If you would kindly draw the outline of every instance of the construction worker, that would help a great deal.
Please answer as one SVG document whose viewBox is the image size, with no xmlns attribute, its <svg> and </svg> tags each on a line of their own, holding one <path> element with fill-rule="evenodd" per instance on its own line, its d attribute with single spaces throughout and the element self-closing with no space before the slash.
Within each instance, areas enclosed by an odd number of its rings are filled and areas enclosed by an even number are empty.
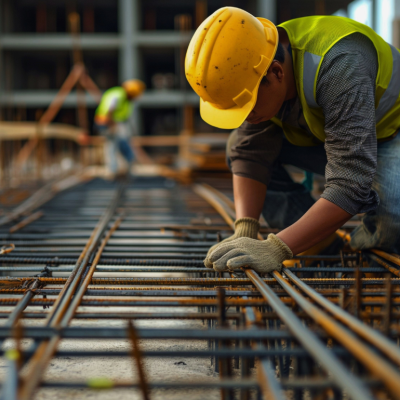
<svg viewBox="0 0 400 400">
<path fill-rule="evenodd" d="M 387 43 L 369 27 L 346 18 L 333 16 L 313 16 L 288 21 L 278 26 L 263 18 L 257 18 L 240 9 L 228 7 L 218 10 L 204 21 L 194 34 L 187 51 L 185 66 L 187 80 L 200 98 L 200 114 L 207 123 L 220 128 L 233 129 L 227 148 L 227 157 L 233 174 L 234 196 L 237 220 L 234 235 L 211 248 L 205 260 L 205 265 L 218 271 L 233 270 L 248 266 L 261 273 L 279 270 L 283 262 L 324 240 L 328 246 L 335 238 L 334 232 L 355 214 L 365 213 L 361 225 L 352 232 L 350 246 L 357 250 L 379 248 L 392 253 L 400 253 L 400 135 L 396 136 L 400 126 L 400 55 L 398 50 Z M 325 175 L 326 186 L 319 200 L 314 200 L 304 186 L 292 180 L 284 165 L 292 165 L 313 173 Z M 270 234 L 265 241 L 256 240 L 261 212 L 271 227 L 283 229 L 276 235 Z"/>
<path fill-rule="evenodd" d="M 118 168 L 117 157 L 118 150 L 127 161 L 129 168 L 129 172 L 134 159 L 134 154 L 129 141 L 131 134 L 131 130 L 128 121 L 133 111 L 133 100 L 137 99 L 145 90 L 145 84 L 139 80 L 135 79 L 125 81 L 121 87 L 114 87 L 107 90 L 103 95 L 100 103 L 95 113 L 95 125 L 100 134 L 104 135 L 106 139 L 106 159 L 109 170 L 113 176 L 117 173 Z"/>
</svg>

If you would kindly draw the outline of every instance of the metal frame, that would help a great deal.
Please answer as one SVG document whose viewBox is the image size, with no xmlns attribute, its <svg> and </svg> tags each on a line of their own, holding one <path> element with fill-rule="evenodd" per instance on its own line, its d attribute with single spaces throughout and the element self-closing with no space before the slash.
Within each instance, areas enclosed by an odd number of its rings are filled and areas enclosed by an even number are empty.
<svg viewBox="0 0 400 400">
<path fill-rule="evenodd" d="M 119 185 L 98 180 L 59 193 L 45 202 L 38 202 L 42 216 L 26 220 L 26 215 L 11 213 L 14 219 L 4 219 L 0 231 L 0 246 L 12 243 L 16 247 L 11 253 L 0 255 L 0 273 L 8 275 L 0 277 L 0 341 L 14 337 L 16 345 L 12 351 L 2 352 L 8 361 L 7 379 L 3 382 L 2 393 L 4 399 L 32 399 L 37 388 L 116 390 L 127 387 L 141 392 L 144 399 L 151 399 L 153 389 L 202 388 L 219 390 L 221 399 L 300 399 L 307 395 L 313 398 L 332 398 L 373 399 L 383 395 L 395 399 L 400 399 L 400 352 L 396 342 L 399 336 L 400 280 L 397 275 L 400 259 L 385 253 L 342 254 L 335 256 L 299 256 L 293 266 L 263 279 L 249 269 L 240 277 L 216 272 L 203 267 L 202 261 L 210 245 L 230 235 L 234 214 L 230 200 L 211 187 L 172 187 L 163 179 L 149 178 Z M 135 376 L 131 381 L 92 380 L 66 381 L 61 374 L 58 380 L 43 381 L 43 374 L 54 356 L 132 358 Z M 222 378 L 218 381 L 165 382 L 147 374 L 142 362 L 146 357 L 211 357 L 212 366 Z M 95 340 L 101 338 L 130 339 L 133 351 L 66 351 L 57 349 L 62 338 Z M 203 340 L 208 343 L 207 350 L 142 351 L 138 340 Z M 193 320 L 203 321 L 204 329 L 137 329 L 132 321 L 144 319 Z M 70 326 L 70 322 L 83 319 L 103 320 L 104 324 L 95 330 L 81 326 Z M 106 325 L 106 319 L 126 320 L 126 327 L 112 328 Z M 131 312 L 131 307 L 163 307 L 163 311 Z M 20 340 L 34 338 L 36 344 L 21 351 Z M 26 319 L 37 319 L 42 325 L 33 327 L 23 324 Z M 162 272 L 186 274 L 175 278 L 156 276 Z M 81 311 L 80 306 L 95 306 L 95 311 Z M 206 229 L 210 220 L 221 230 Z M 126 306 L 126 311 L 113 311 L 112 306 Z M 369 259 L 380 260 L 380 265 L 368 265 Z M 18 230 L 12 229 L 20 220 L 26 222 Z M 146 273 L 146 277 L 131 276 L 137 272 Z M 185 312 L 175 310 L 176 306 L 188 308 Z M 30 213 L 40 211 L 33 205 L 29 209 Z M 257 374 L 251 375 L 251 368 L 256 368 Z M 21 370 L 28 366 L 28 373 Z"/>
</svg>

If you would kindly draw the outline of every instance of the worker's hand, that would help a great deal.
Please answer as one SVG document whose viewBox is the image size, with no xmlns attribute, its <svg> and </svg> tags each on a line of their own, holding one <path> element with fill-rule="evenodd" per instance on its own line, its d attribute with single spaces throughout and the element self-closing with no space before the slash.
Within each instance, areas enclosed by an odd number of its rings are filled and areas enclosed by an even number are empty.
<svg viewBox="0 0 400 400">
<path fill-rule="evenodd" d="M 95 124 L 99 125 L 100 126 L 105 126 L 109 123 L 110 119 L 108 115 L 95 115 L 94 120 Z"/>
<path fill-rule="evenodd" d="M 248 267 L 262 274 L 268 273 L 276 270 L 280 271 L 282 267 L 282 262 L 293 257 L 292 251 L 285 243 L 274 234 L 270 234 L 267 240 L 261 241 L 248 238 L 239 238 L 226 243 L 222 244 L 211 253 L 208 257 L 209 262 L 213 263 L 213 269 L 219 272 L 227 271 L 233 271 L 242 267 Z"/>
<path fill-rule="evenodd" d="M 214 265 L 209 261 L 209 257 L 211 253 L 222 245 L 232 241 L 239 238 L 244 237 L 255 239 L 257 238 L 258 231 L 260 226 L 258 220 L 251 218 L 245 218 L 238 219 L 235 223 L 235 233 L 231 236 L 211 247 L 208 252 L 207 256 L 204 261 L 205 267 L 212 269 Z"/>
</svg>

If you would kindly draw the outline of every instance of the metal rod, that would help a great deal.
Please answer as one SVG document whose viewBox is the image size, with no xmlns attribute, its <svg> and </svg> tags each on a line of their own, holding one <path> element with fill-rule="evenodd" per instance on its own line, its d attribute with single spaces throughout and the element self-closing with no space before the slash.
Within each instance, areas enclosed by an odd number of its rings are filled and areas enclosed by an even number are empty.
<svg viewBox="0 0 400 400">
<path fill-rule="evenodd" d="M 46 322 L 47 326 L 58 327 L 66 324 L 63 319 L 67 311 L 80 279 L 91 256 L 109 223 L 114 213 L 123 190 L 119 189 L 116 193 L 115 197 L 106 213 L 95 229 L 90 239 L 84 249 L 73 271 L 65 284 L 64 288 L 60 293 Z M 55 351 L 60 339 L 59 335 L 54 335 L 49 341 L 45 341 L 40 344 L 30 362 L 31 368 L 20 390 L 20 396 L 21 400 L 29 400 L 40 382 L 42 372 L 46 367 Z"/>
<path fill-rule="evenodd" d="M 332 355 L 329 352 L 312 332 L 306 329 L 301 322 L 279 299 L 275 294 L 262 280 L 255 271 L 246 269 L 245 273 L 257 288 L 271 307 L 276 311 L 295 337 L 302 345 L 324 368 L 326 372 L 330 373 L 337 386 L 344 389 L 354 400 L 360 400 L 373 399 L 372 395 L 357 377 L 350 377 L 351 374 L 347 367 Z"/>
<path fill-rule="evenodd" d="M 132 357 L 136 366 L 137 371 L 139 376 L 140 387 L 142 394 L 144 400 L 150 400 L 150 394 L 146 376 L 143 364 L 142 353 L 139 347 L 139 341 L 137 333 L 132 321 L 128 321 L 128 335 L 132 343 Z"/>
<path fill-rule="evenodd" d="M 249 400 L 251 390 L 255 398 L 286 398 L 289 394 L 282 391 L 291 389 L 295 400 L 306 394 L 315 399 L 330 396 L 369 399 L 371 388 L 376 396 L 385 395 L 395 373 L 398 381 L 399 352 L 395 344 L 399 336 L 400 276 L 392 275 L 389 282 L 383 275 L 361 278 L 363 273 L 381 273 L 398 265 L 373 253 L 364 253 L 368 257 L 375 257 L 387 265 L 368 266 L 369 259 L 354 253 L 331 255 L 298 256 L 293 260 L 294 268 L 285 269 L 287 280 L 280 275 L 258 279 L 259 287 L 246 275 L 239 278 L 204 268 L 202 259 L 210 246 L 229 235 L 235 216 L 232 201 L 216 189 L 202 185 L 202 198 L 186 187 L 167 188 L 161 179 L 137 178 L 132 185 L 129 181 L 113 206 L 119 184 L 97 180 L 57 196 L 42 206 L 44 216 L 18 232 L 9 234 L 10 222 L 0 229 L 0 242 L 16 244 L 15 252 L 0 257 L 0 278 L 0 318 L 7 319 L 0 329 L 0 339 L 31 339 L 36 343 L 20 353 L 26 379 L 18 384 L 25 400 L 30 399 L 41 384 L 48 363 L 54 357 L 107 357 L 132 358 L 137 366 L 144 357 L 153 358 L 186 357 L 219 359 L 221 380 L 210 380 L 204 387 L 222 390 L 225 398 Z M 73 340 L 166 341 L 166 350 L 120 351 L 110 349 L 65 351 L 57 348 L 61 339 Z M 140 378 L 138 369 L 137 379 L 128 381 L 112 380 L 67 381 L 44 382 L 43 387 L 66 388 L 139 388 L 144 381 L 149 390 L 164 383 Z M 153 329 L 135 329 L 136 339 L 132 339 L 132 331 L 123 326 L 113 327 L 108 320 L 152 320 Z M 21 330 L 21 318 L 42 319 L 41 327 L 27 325 Z M 353 307 L 350 301 L 357 297 L 356 309 L 363 322 L 344 311 Z M 167 320 L 172 328 L 158 328 L 155 319 Z M 78 326 L 83 319 L 97 320 L 96 326 Z M 182 342 L 180 350 L 168 348 L 169 340 Z M 182 381 L 182 388 L 196 388 L 196 382 Z M 255 366 L 257 381 L 250 373 L 256 356 L 259 361 Z M 193 350 L 193 340 L 197 340 L 205 346 Z M 172 381 L 166 386 L 179 388 L 180 382 Z M 35 202 L 35 206 L 46 199 L 47 193 L 42 191 L 43 197 Z M 192 324 L 204 324 L 193 330 L 184 320 Z M 371 352 L 376 367 L 367 363 Z M 161 226 L 175 228 L 160 233 Z M 358 269 L 360 274 L 354 278 L 350 274 Z M 225 209 L 225 220 L 218 212 Z M 118 215 L 125 216 L 119 226 Z M 372 327 L 385 331 L 387 337 Z M 289 375 L 289 362 L 294 369 Z M 240 376 L 233 370 L 241 368 Z M 390 392 L 398 391 L 393 384 Z M 82 312 L 80 307 L 91 307 Z"/>
<path fill-rule="evenodd" d="M 284 271 L 285 275 L 298 287 L 312 299 L 323 307 L 333 315 L 337 319 L 348 326 L 356 333 L 372 344 L 385 354 L 389 358 L 398 365 L 400 366 L 400 349 L 394 343 L 389 340 L 378 331 L 373 329 L 352 316 L 322 296 L 315 290 L 304 283 L 292 273 L 289 269 L 285 268 Z"/>
<path fill-rule="evenodd" d="M 375 375 L 379 377 L 384 383 L 395 399 L 400 399 L 400 374 L 395 368 L 382 358 L 372 351 L 365 345 L 354 335 L 340 325 L 332 318 L 326 314 L 307 300 L 283 278 L 279 272 L 274 271 L 273 276 L 278 280 L 281 285 L 303 310 L 328 332 L 331 336 L 345 347 L 359 359 L 363 364 L 367 368 Z M 251 275 L 255 272 L 251 271 L 247 275 Z"/>
</svg>

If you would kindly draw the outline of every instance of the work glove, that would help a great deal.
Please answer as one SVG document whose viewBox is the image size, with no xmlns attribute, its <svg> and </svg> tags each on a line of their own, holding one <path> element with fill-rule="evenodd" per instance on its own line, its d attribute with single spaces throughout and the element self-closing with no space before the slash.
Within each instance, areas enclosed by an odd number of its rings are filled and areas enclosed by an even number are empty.
<svg viewBox="0 0 400 400">
<path fill-rule="evenodd" d="M 282 267 L 282 262 L 293 257 L 292 251 L 285 243 L 274 234 L 270 234 L 265 242 L 248 238 L 240 238 L 223 243 L 208 256 L 208 261 L 213 263 L 213 269 L 219 272 L 227 271 L 233 271 L 242 267 L 248 267 L 261 274 L 269 273 L 276 270 L 280 271 Z"/>
<path fill-rule="evenodd" d="M 253 239 L 257 239 L 258 232 L 260 227 L 258 220 L 251 218 L 246 217 L 236 220 L 235 225 L 235 233 L 231 236 L 220 242 L 210 248 L 206 257 L 204 261 L 205 267 L 212 269 L 214 265 L 209 261 L 209 257 L 211 253 L 222 245 L 232 241 L 239 238 L 244 237 Z"/>
</svg>

